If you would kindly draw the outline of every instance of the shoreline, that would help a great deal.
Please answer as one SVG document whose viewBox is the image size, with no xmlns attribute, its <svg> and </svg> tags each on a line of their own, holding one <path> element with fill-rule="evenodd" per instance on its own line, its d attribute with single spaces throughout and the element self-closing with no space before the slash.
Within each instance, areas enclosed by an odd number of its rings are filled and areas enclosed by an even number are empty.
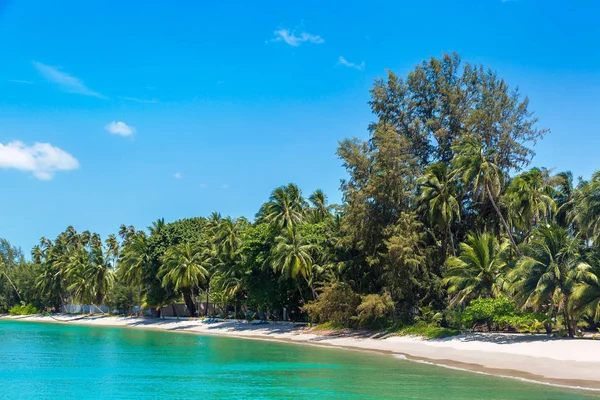
<svg viewBox="0 0 600 400">
<path fill-rule="evenodd" d="M 501 333 L 468 334 L 442 339 L 426 339 L 403 336 L 381 336 L 381 333 L 365 332 L 316 331 L 288 323 L 274 323 L 259 325 L 237 321 L 217 322 L 208 324 L 196 319 L 162 319 L 139 317 L 129 317 L 64 315 L 48 316 L 34 315 L 30 316 L 0 316 L 1 320 L 125 328 L 263 340 L 385 354 L 411 361 L 505 378 L 511 378 L 529 382 L 585 390 L 600 391 L 600 341 L 550 338 L 545 335 L 505 334 Z"/>
</svg>

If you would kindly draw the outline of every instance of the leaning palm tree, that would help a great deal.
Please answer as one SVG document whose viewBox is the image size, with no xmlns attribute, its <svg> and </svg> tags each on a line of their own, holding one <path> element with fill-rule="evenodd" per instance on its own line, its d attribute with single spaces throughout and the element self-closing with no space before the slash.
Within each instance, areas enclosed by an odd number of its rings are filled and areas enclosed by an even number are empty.
<svg viewBox="0 0 600 400">
<path fill-rule="evenodd" d="M 444 234 L 444 238 L 442 242 L 442 254 L 444 258 L 446 257 L 448 242 L 452 243 L 452 252 L 455 256 L 455 251 L 452 234 L 452 226 L 453 222 L 460 219 L 460 207 L 456 192 L 456 186 L 453 180 L 453 174 L 445 163 L 438 162 L 428 166 L 423 176 L 419 178 L 417 182 L 420 188 L 418 200 L 420 208 L 424 211 L 425 215 L 431 226 L 438 227 Z"/>
<path fill-rule="evenodd" d="M 282 232 L 282 234 L 276 238 L 276 245 L 273 250 L 271 264 L 275 272 L 280 272 L 282 276 L 291 279 L 295 279 L 298 275 L 302 276 L 312 291 L 316 299 L 316 293 L 313 284 L 313 258 L 310 253 L 314 250 L 314 245 L 306 243 L 300 234 L 292 228 L 288 228 Z"/>
<path fill-rule="evenodd" d="M 165 254 L 162 259 L 163 264 L 159 270 L 159 276 L 162 277 L 163 286 L 172 285 L 175 290 L 182 293 L 187 307 L 192 316 L 196 316 L 196 308 L 193 300 L 194 292 L 204 280 L 205 281 L 209 273 L 204 266 L 203 251 L 197 246 L 193 246 L 189 242 L 170 247 Z"/>
<path fill-rule="evenodd" d="M 136 233 L 124 247 L 120 255 L 117 273 L 118 278 L 131 285 L 140 286 L 142 283 L 146 272 L 151 270 L 152 258 L 151 249 L 148 236 L 142 231 Z"/>
<path fill-rule="evenodd" d="M 504 184 L 504 175 L 501 168 L 494 162 L 495 152 L 493 149 L 487 149 L 479 142 L 473 139 L 467 139 L 454 148 L 458 155 L 454 161 L 455 172 L 459 173 L 466 184 L 470 184 L 473 197 L 476 200 L 485 201 L 486 198 L 490 201 L 503 226 L 516 254 L 520 256 L 521 254 L 513 237 L 509 226 L 498 206 L 497 199 L 500 195 Z"/>
<path fill-rule="evenodd" d="M 501 295 L 505 285 L 504 276 L 507 263 L 507 251 L 510 246 L 509 242 L 499 242 L 496 237 L 488 233 L 478 235 L 469 235 L 466 241 L 460 244 L 461 256 L 448 258 L 447 263 L 448 268 L 442 282 L 448 286 L 448 293 L 452 296 L 450 305 L 464 304 L 474 298 L 481 297 L 497 297 Z"/>
<path fill-rule="evenodd" d="M 506 197 L 509 209 L 515 226 L 522 231 L 528 233 L 531 228 L 536 226 L 540 223 L 548 222 L 552 216 L 556 211 L 557 207 L 554 200 L 555 190 L 549 183 L 547 171 L 543 171 L 537 168 L 533 168 L 516 176 L 511 182 L 506 193 Z"/>
<path fill-rule="evenodd" d="M 572 296 L 574 303 L 574 310 L 579 313 L 586 314 L 596 321 L 600 321 L 600 264 L 596 260 L 589 272 L 590 272 L 580 283 L 576 285 Z"/>
<path fill-rule="evenodd" d="M 509 275 L 509 279 L 512 283 L 511 287 L 515 297 L 522 303 L 524 309 L 531 308 L 538 311 L 544 311 L 554 315 L 558 312 L 561 312 L 570 337 L 574 336 L 577 324 L 577 317 L 573 312 L 573 305 L 571 299 L 577 285 L 581 282 L 592 278 L 589 265 L 583 261 L 579 251 L 580 242 L 577 238 L 570 235 L 569 231 L 554 223 L 535 229 L 524 250 L 526 255 L 517 260 L 516 268 Z"/>
</svg>

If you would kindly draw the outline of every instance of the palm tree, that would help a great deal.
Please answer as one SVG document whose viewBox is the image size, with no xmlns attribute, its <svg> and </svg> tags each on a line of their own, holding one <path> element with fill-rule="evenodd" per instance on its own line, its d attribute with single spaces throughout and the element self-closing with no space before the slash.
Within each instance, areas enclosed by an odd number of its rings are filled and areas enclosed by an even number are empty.
<svg viewBox="0 0 600 400">
<path fill-rule="evenodd" d="M 145 232 L 141 231 L 135 234 L 129 243 L 127 243 L 121 252 L 117 272 L 117 276 L 124 281 L 135 286 L 140 286 L 143 282 L 146 271 L 150 271 L 152 262 L 151 250 L 149 240 Z"/>
<path fill-rule="evenodd" d="M 244 218 L 239 218 L 234 221 L 231 217 L 227 217 L 220 220 L 219 224 L 216 230 L 214 238 L 219 256 L 224 257 L 230 260 L 234 260 L 239 250 L 242 244 L 241 234 L 243 230 L 248 223 Z"/>
<path fill-rule="evenodd" d="M 115 234 L 110 234 L 107 239 L 106 241 L 107 251 L 107 256 L 111 258 L 111 261 L 113 268 L 116 266 L 119 255 L 120 246 Z"/>
<path fill-rule="evenodd" d="M 84 274 L 89 285 L 90 296 L 92 301 L 92 305 L 99 309 L 98 305 L 102 305 L 107 295 L 112 288 L 114 284 L 115 277 L 113 267 L 109 259 L 112 255 L 109 250 L 105 255 L 101 245 L 97 244 L 91 249 L 91 259 L 85 269 Z"/>
<path fill-rule="evenodd" d="M 574 196 L 574 206 L 570 214 L 571 219 L 580 229 L 585 238 L 590 240 L 598 244 L 600 243 L 600 171 L 596 171 L 593 175 L 590 181 L 583 181 L 579 184 Z"/>
<path fill-rule="evenodd" d="M 593 278 L 588 264 L 582 261 L 579 251 L 580 242 L 576 237 L 572 237 L 567 230 L 554 223 L 535 229 L 525 247 L 526 256 L 521 257 L 518 261 L 516 267 L 510 274 L 509 278 L 512 282 L 512 290 L 516 298 L 521 300 L 524 309 L 532 308 L 538 311 L 546 311 L 551 313 L 562 312 L 564 323 L 570 336 L 573 337 L 576 329 L 576 316 L 572 314 L 573 305 L 571 301 L 576 285 L 584 280 Z"/>
<path fill-rule="evenodd" d="M 472 196 L 476 200 L 484 201 L 487 197 L 496 212 L 517 255 L 521 255 L 508 224 L 501 212 L 497 204 L 496 200 L 500 195 L 504 182 L 504 175 L 501 169 L 494 161 L 495 149 L 487 149 L 479 142 L 473 139 L 467 139 L 458 146 L 454 146 L 459 156 L 454 160 L 454 167 L 457 172 L 461 174 L 463 179 L 466 184 L 471 184 Z"/>
<path fill-rule="evenodd" d="M 593 318 L 594 321 L 600 321 L 600 264 L 596 260 L 589 272 L 590 272 L 575 288 L 572 297 L 575 304 L 574 308 L 576 312 L 580 312 L 588 315 Z"/>
<path fill-rule="evenodd" d="M 205 269 L 202 250 L 197 246 L 192 246 L 189 242 L 173 246 L 169 248 L 163 257 L 163 264 L 159 270 L 159 274 L 162 278 L 163 286 L 173 285 L 174 289 L 182 293 L 187 307 L 192 316 L 196 316 L 196 308 L 193 299 L 195 289 L 208 278 L 209 272 Z"/>
<path fill-rule="evenodd" d="M 149 228 L 148 226 L 149 232 L 150 230 L 150 235 L 155 234 L 159 234 L 164 228 L 166 224 L 164 218 L 161 218 L 156 221 L 155 220 Z"/>
<path fill-rule="evenodd" d="M 568 170 L 567 172 L 562 172 L 557 174 L 551 178 L 551 183 L 554 189 L 554 200 L 557 207 L 557 211 L 555 217 L 556 220 L 559 225 L 564 227 L 568 227 L 570 222 L 568 216 L 572 214 L 572 210 L 574 206 L 574 195 L 576 190 L 573 183 L 573 174 Z"/>
<path fill-rule="evenodd" d="M 455 192 L 456 187 L 453 182 L 453 175 L 447 165 L 440 162 L 429 165 L 424 174 L 417 182 L 420 188 L 418 201 L 422 210 L 424 210 L 429 221 L 430 225 L 437 227 L 444 233 L 444 238 L 442 246 L 442 255 L 445 260 L 447 251 L 447 247 L 449 240 L 452 244 L 452 252 L 455 256 L 455 250 L 453 241 L 451 228 L 454 221 L 460 219 L 460 206 L 457 198 Z"/>
<path fill-rule="evenodd" d="M 524 232 L 528 232 L 532 227 L 536 227 L 541 222 L 548 222 L 557 209 L 554 199 L 555 192 L 548 182 L 547 171 L 543 171 L 537 168 L 533 168 L 516 176 L 511 182 L 507 190 L 506 196 L 515 226 Z"/>
<path fill-rule="evenodd" d="M 311 253 L 314 249 L 314 245 L 306 243 L 300 234 L 292 228 L 288 228 L 282 232 L 282 234 L 276 238 L 276 244 L 272 253 L 272 260 L 271 264 L 275 272 L 281 273 L 283 277 L 294 279 L 299 275 L 303 277 L 311 289 L 316 299 L 316 294 L 313 284 L 313 260 Z"/>
<path fill-rule="evenodd" d="M 333 216 L 332 212 L 333 206 L 327 204 L 327 197 L 323 191 L 319 189 L 317 189 L 310 195 L 308 199 L 312 206 L 311 208 L 307 210 L 309 216 L 312 220 L 312 222 L 317 223 L 331 220 Z"/>
<path fill-rule="evenodd" d="M 448 286 L 448 293 L 452 295 L 451 305 L 464 304 L 475 297 L 497 297 L 502 294 L 504 283 L 504 275 L 507 264 L 506 255 L 509 246 L 509 242 L 499 242 L 496 237 L 488 233 L 478 235 L 468 235 L 466 242 L 460 244 L 461 253 L 459 257 L 450 257 L 447 261 L 448 269 L 442 282 Z"/>
<path fill-rule="evenodd" d="M 301 192 L 297 185 L 291 183 L 286 186 L 277 188 L 273 191 L 268 202 L 264 204 L 258 214 L 258 221 L 263 220 L 281 229 L 295 226 L 303 220 L 303 215 L 306 204 L 305 200 L 301 197 Z"/>
</svg>

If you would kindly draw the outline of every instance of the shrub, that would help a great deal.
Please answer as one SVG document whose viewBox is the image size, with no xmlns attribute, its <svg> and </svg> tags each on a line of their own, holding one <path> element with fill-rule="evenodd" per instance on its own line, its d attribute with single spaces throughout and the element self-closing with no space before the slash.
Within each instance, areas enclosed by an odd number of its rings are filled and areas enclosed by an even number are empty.
<svg viewBox="0 0 600 400">
<path fill-rule="evenodd" d="M 515 304 L 505 297 L 499 297 L 497 298 L 482 298 L 473 300 L 466 308 L 462 316 L 462 321 L 466 327 L 471 327 L 478 323 L 485 323 L 491 331 L 492 325 L 499 325 L 506 322 L 506 319 L 512 317 L 516 311 Z"/>
<path fill-rule="evenodd" d="M 306 312 L 313 321 L 322 323 L 329 322 L 336 326 L 343 326 L 347 327 L 351 326 L 352 320 L 356 314 L 356 310 L 361 301 L 360 296 L 353 292 L 351 288 L 347 285 L 342 283 L 336 283 L 322 289 L 318 299 L 311 302 L 302 307 L 302 311 Z"/>
<path fill-rule="evenodd" d="M 39 314 L 40 312 L 33 304 L 29 304 L 25 306 L 23 305 L 18 305 L 13 307 L 9 310 L 9 314 L 12 315 L 26 315 Z"/>
<path fill-rule="evenodd" d="M 461 331 L 454 329 L 444 328 L 437 325 L 429 325 L 423 322 L 419 322 L 415 324 L 401 328 L 397 332 L 398 335 L 406 335 L 419 336 L 424 337 L 428 339 L 439 339 L 458 335 Z"/>
<path fill-rule="evenodd" d="M 363 297 L 361 302 L 358 306 L 356 310 L 358 314 L 354 319 L 356 320 L 359 327 L 374 329 L 381 328 L 389 323 L 393 315 L 395 308 L 394 303 L 389 293 L 385 293 L 383 294 L 370 294 Z"/>
</svg>

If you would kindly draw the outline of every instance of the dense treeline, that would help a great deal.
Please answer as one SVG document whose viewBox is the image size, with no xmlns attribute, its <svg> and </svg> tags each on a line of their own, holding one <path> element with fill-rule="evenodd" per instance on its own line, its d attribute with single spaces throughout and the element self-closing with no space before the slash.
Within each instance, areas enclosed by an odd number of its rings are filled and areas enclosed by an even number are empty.
<svg viewBox="0 0 600 400">
<path fill-rule="evenodd" d="M 370 106 L 377 119 L 369 126 L 370 140 L 345 139 L 336 150 L 349 177 L 341 183 L 342 205 L 330 205 L 324 193 L 318 190 L 306 198 L 295 184 L 278 187 L 257 213 L 253 222 L 213 214 L 207 218 L 192 218 L 169 223 L 159 220 L 146 230 L 123 225 L 117 235 L 110 235 L 104 243 L 97 234 L 68 229 L 53 240 L 43 238 L 33 250 L 31 263 L 6 241 L 1 241 L 0 310 L 28 302 L 45 309 L 59 309 L 64 303 L 105 304 L 125 312 L 136 303 L 155 310 L 171 302 L 183 300 L 191 314 L 197 315 L 197 298 L 216 303 L 224 313 L 250 309 L 282 319 L 284 306 L 293 319 L 305 318 L 347 326 L 372 328 L 416 322 L 469 327 L 482 321 L 501 329 L 529 315 L 548 330 L 561 326 L 573 337 L 582 321 L 593 326 L 600 316 L 600 171 L 587 180 L 575 182 L 571 174 L 529 167 L 535 142 L 546 134 L 522 97 L 489 69 L 464 63 L 455 54 L 421 63 L 403 80 L 390 71 L 386 80 L 377 80 L 372 88 Z M 504 317 L 480 316 L 482 306 L 504 310 Z"/>
</svg>

